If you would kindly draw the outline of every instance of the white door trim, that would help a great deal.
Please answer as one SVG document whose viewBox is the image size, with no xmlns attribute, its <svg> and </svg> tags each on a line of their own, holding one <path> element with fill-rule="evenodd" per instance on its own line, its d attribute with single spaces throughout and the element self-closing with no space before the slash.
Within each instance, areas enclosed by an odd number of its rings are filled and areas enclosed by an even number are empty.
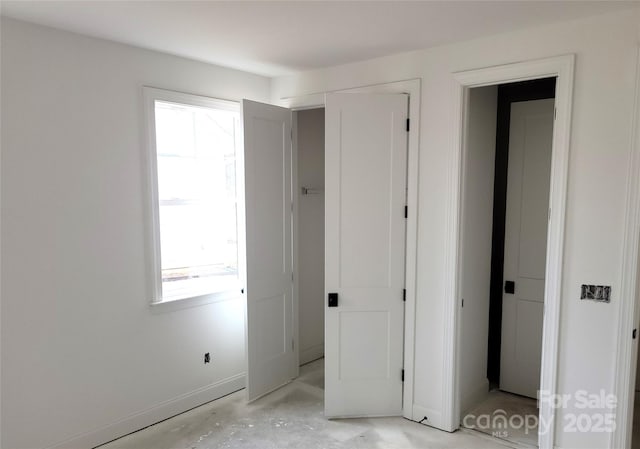
<svg viewBox="0 0 640 449">
<path fill-rule="evenodd" d="M 298 190 L 298 128 L 297 114 L 292 112 L 292 129 L 291 133 L 292 147 L 292 245 L 293 302 L 292 300 L 293 328 L 293 333 L 295 365 L 294 378 L 299 377 L 300 355 L 300 334 L 299 321 L 300 313 L 299 290 L 299 256 L 298 252 L 299 238 L 299 205 L 300 193 Z"/>
<path fill-rule="evenodd" d="M 550 210 L 547 249 L 544 326 L 540 390 L 556 393 L 563 250 L 570 136 L 573 78 L 575 55 L 565 55 L 555 57 L 453 73 L 452 78 L 454 97 L 453 133 L 449 173 L 450 177 L 449 187 L 448 234 L 446 240 L 445 320 L 443 386 L 443 409 L 444 429 L 456 430 L 460 423 L 460 403 L 457 371 L 459 354 L 458 343 L 460 339 L 459 316 L 459 280 L 460 276 L 459 247 L 461 206 L 462 158 L 464 151 L 464 113 L 467 109 L 467 92 L 469 88 L 557 76 L 556 89 L 556 119 L 554 124 L 550 189 Z M 540 418 L 549 425 L 549 431 L 539 436 L 539 448 L 544 449 L 553 449 L 554 437 L 554 413 L 549 403 L 541 403 Z"/>
<path fill-rule="evenodd" d="M 640 246 L 640 133 L 638 122 L 640 121 L 640 47 L 638 47 L 638 55 L 636 69 L 635 101 L 631 127 L 628 181 L 627 186 L 626 211 L 622 267 L 622 279 L 616 348 L 616 374 L 614 380 L 614 394 L 617 399 L 616 426 L 611 435 L 610 448 L 630 448 L 631 444 L 633 426 L 632 422 L 634 405 L 636 369 L 638 353 L 638 338 L 632 339 L 633 328 L 637 328 L 640 318 L 640 306 L 638 302 L 638 261 Z"/>
<path fill-rule="evenodd" d="M 405 308 L 404 337 L 404 364 L 405 376 L 403 392 L 403 417 L 413 420 L 421 420 L 424 415 L 418 417 L 418 413 L 414 413 L 414 378 L 416 289 L 417 271 L 417 227 L 418 205 L 419 153 L 420 106 L 421 102 L 421 78 L 401 81 L 336 90 L 330 92 L 373 93 L 407 93 L 409 97 L 409 116 L 412 124 L 409 131 L 408 142 L 407 200 L 408 210 L 406 237 L 406 288 L 407 292 Z M 279 103 L 284 106 L 296 110 L 324 107 L 324 96 L 325 92 L 293 97 L 282 98 Z M 294 235 L 294 288 L 297 292 L 297 253 L 296 238 Z M 297 220 L 297 201 L 294 201 L 294 220 Z M 294 296 L 294 302 L 297 308 L 297 296 Z M 296 168 L 294 164 L 294 177 Z"/>
</svg>

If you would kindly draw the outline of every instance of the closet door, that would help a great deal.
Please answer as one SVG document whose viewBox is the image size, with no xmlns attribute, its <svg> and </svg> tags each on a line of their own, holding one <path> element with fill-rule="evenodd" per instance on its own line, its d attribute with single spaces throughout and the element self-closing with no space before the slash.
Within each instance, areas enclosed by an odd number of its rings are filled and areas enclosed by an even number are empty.
<svg viewBox="0 0 640 449">
<path fill-rule="evenodd" d="M 327 297 L 325 320 L 325 414 L 329 417 L 391 416 L 402 414 L 402 387 L 405 266 L 407 139 L 408 95 L 330 94 L 326 97 L 325 138 L 325 283 Z"/>
<path fill-rule="evenodd" d="M 553 128 L 554 98 L 534 101 L 514 102 L 511 107 L 505 234 L 504 267 L 505 290 L 503 294 L 500 378 L 500 389 L 521 395 L 536 398 L 540 384 L 547 236 Z"/>
<path fill-rule="evenodd" d="M 252 401 L 284 385 L 297 375 L 296 359 L 293 344 L 292 218 L 292 170 L 291 111 L 280 107 L 244 100 L 242 104 L 244 147 L 246 227 L 247 335 L 247 398 Z"/>
</svg>

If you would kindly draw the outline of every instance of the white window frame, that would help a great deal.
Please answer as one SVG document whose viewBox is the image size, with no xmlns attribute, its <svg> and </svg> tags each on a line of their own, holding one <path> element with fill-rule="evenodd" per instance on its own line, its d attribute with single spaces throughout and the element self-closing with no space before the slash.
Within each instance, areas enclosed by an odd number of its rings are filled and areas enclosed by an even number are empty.
<svg viewBox="0 0 640 449">
<path fill-rule="evenodd" d="M 144 104 L 144 112 L 146 124 L 146 156 L 148 181 L 147 196 L 147 221 L 150 225 L 148 234 L 148 286 L 151 297 L 151 306 L 168 305 L 182 307 L 190 307 L 241 297 L 245 275 L 244 192 L 244 172 L 242 152 L 241 130 L 237 129 L 236 166 L 237 225 L 238 247 L 238 282 L 233 288 L 217 292 L 179 297 L 162 298 L 161 250 L 159 209 L 158 174 L 157 162 L 156 139 L 155 101 L 159 101 L 233 111 L 240 113 L 240 104 L 237 102 L 167 90 L 144 86 L 143 90 Z"/>
</svg>

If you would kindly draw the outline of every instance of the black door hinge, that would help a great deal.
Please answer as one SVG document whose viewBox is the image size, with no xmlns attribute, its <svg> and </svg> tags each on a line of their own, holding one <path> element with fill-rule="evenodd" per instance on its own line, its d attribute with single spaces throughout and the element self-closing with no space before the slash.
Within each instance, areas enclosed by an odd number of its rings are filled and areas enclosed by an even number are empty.
<svg viewBox="0 0 640 449">
<path fill-rule="evenodd" d="M 406 301 L 406 289 L 403 289 L 403 301 Z"/>
<path fill-rule="evenodd" d="M 406 131 L 409 132 L 410 130 L 410 120 L 408 117 L 406 120 Z"/>
<path fill-rule="evenodd" d="M 404 211 L 404 217 L 407 218 L 408 218 L 408 206 L 405 206 Z"/>
<path fill-rule="evenodd" d="M 401 372 L 401 381 L 404 382 L 404 369 L 402 369 Z"/>
<path fill-rule="evenodd" d="M 633 329 L 632 335 L 632 339 L 636 339 L 637 335 L 637 329 Z"/>
</svg>

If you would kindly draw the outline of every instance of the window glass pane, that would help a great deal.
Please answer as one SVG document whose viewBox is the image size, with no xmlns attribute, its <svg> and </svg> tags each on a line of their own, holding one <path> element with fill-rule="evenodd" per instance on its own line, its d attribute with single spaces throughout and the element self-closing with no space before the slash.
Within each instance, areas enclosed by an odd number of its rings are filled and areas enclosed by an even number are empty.
<svg viewBox="0 0 640 449">
<path fill-rule="evenodd" d="M 155 106 L 161 257 L 163 298 L 203 294 L 235 288 L 238 276 L 237 219 L 235 177 L 237 112 L 157 101 Z"/>
</svg>

